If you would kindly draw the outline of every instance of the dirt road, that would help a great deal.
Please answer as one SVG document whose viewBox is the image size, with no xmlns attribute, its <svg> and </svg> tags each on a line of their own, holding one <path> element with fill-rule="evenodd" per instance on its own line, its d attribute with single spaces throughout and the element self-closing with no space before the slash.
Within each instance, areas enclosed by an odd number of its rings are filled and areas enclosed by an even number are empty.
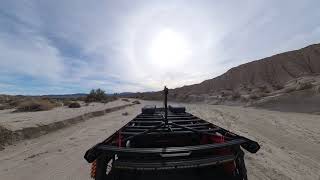
<svg viewBox="0 0 320 180">
<path fill-rule="evenodd" d="M 320 180 L 320 116 L 300 113 L 288 113 L 258 109 L 226 106 L 206 105 L 196 105 L 192 104 L 187 106 L 191 113 L 236 133 L 257 141 L 261 146 L 260 151 L 256 154 L 245 153 L 249 179 L 263 179 L 267 180 L 271 179 L 284 180 L 290 179 L 297 180 Z"/>
<path fill-rule="evenodd" d="M 6 147 L 6 149 L 0 152 L 0 180 L 24 180 L 28 179 L 37 180 L 55 179 L 56 180 L 69 180 L 73 179 L 78 180 L 86 180 L 90 179 L 89 174 L 90 165 L 83 158 L 85 151 L 93 145 L 106 138 L 133 118 L 140 110 L 141 106 L 138 105 L 128 108 L 108 114 L 104 116 L 91 119 L 68 128 L 62 129 L 53 133 L 48 134 L 35 139 L 24 141 L 14 145 Z M 129 112 L 129 116 L 123 116 L 122 112 Z"/>
<path fill-rule="evenodd" d="M 260 151 L 256 154 L 245 153 L 249 179 L 264 179 L 268 180 L 273 179 L 303 179 L 318 180 L 320 176 L 320 157 L 319 153 L 320 145 L 320 116 L 295 113 L 287 113 L 236 107 L 205 105 L 188 104 L 187 107 L 192 113 L 216 124 L 258 141 L 262 146 Z M 68 180 L 72 179 L 83 180 L 89 180 L 89 165 L 83 158 L 84 153 L 88 148 L 104 139 L 133 118 L 138 113 L 145 102 L 141 104 L 104 115 L 106 116 L 94 118 L 67 128 L 42 136 L 38 138 L 20 142 L 15 145 L 9 146 L 4 150 L 0 152 L 0 179 L 17 180 L 27 179 L 40 180 L 49 179 Z M 128 112 L 129 116 L 123 116 L 122 112 Z"/>
</svg>

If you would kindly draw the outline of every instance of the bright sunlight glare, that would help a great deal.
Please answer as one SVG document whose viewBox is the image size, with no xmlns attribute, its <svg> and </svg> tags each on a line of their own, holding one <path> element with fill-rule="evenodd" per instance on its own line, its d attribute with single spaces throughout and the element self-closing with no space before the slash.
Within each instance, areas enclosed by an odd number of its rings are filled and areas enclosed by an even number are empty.
<svg viewBox="0 0 320 180">
<path fill-rule="evenodd" d="M 152 63 L 158 67 L 163 68 L 174 68 L 178 66 L 179 65 L 181 65 L 187 60 L 191 53 L 190 49 L 189 44 L 185 38 L 180 34 L 170 29 L 164 29 L 152 40 L 151 45 L 149 52 L 149 53 Z"/>
</svg>

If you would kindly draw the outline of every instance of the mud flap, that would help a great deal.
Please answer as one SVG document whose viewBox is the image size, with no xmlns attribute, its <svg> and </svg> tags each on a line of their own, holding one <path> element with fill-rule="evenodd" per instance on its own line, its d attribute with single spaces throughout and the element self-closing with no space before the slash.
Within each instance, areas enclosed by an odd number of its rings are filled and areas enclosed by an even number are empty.
<svg viewBox="0 0 320 180">
<path fill-rule="evenodd" d="M 239 174 L 241 178 L 241 179 L 246 180 L 248 180 L 247 176 L 247 172 L 244 160 L 244 153 L 240 148 L 238 152 L 239 152 L 237 159 L 236 157 L 236 165 L 239 172 Z"/>
<path fill-rule="evenodd" d="M 107 164 L 107 158 L 105 154 L 101 154 L 96 160 L 96 173 L 95 180 L 102 180 L 106 179 L 107 175 L 106 176 Z"/>
</svg>

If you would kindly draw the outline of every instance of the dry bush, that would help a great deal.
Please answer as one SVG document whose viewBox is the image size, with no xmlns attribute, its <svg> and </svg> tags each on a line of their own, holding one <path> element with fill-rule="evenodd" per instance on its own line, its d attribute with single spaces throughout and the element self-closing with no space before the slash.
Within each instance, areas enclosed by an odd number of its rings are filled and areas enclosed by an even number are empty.
<svg viewBox="0 0 320 180">
<path fill-rule="evenodd" d="M 234 92 L 229 90 L 221 90 L 220 93 L 221 97 L 224 97 L 233 95 Z"/>
<path fill-rule="evenodd" d="M 274 90 L 280 90 L 284 88 L 284 86 L 279 84 L 274 84 L 273 87 Z"/>
<path fill-rule="evenodd" d="M 0 108 L 0 109 L 4 110 L 2 109 L 10 109 L 15 108 L 22 102 L 28 99 L 29 99 L 31 98 L 26 98 L 28 97 L 18 95 L 18 96 L 2 95 L 0 95 L 0 104 L 2 104 Z"/>
<path fill-rule="evenodd" d="M 259 86 L 260 92 L 265 93 L 270 93 L 272 89 L 272 87 L 269 87 L 265 85 L 264 86 L 260 86 L 260 88 Z"/>
<path fill-rule="evenodd" d="M 7 102 L 10 98 L 10 96 L 6 95 L 0 95 L 0 103 L 2 104 L 7 103 Z"/>
<path fill-rule="evenodd" d="M 114 96 L 108 96 L 107 98 L 99 102 L 103 103 L 106 103 L 117 100 L 118 98 Z"/>
<path fill-rule="evenodd" d="M 314 88 L 315 93 L 320 93 L 320 85 L 316 86 Z"/>
<path fill-rule="evenodd" d="M 264 92 L 268 91 L 268 87 L 264 85 L 263 86 L 259 86 L 258 89 L 261 91 L 259 92 Z"/>
<path fill-rule="evenodd" d="M 11 99 L 7 101 L 7 104 L 12 107 L 16 107 L 20 105 L 18 104 L 21 104 L 23 102 L 29 100 L 27 99 Z"/>
<path fill-rule="evenodd" d="M 313 86 L 311 82 L 298 82 L 298 84 L 296 88 L 296 90 L 303 90 L 312 88 L 312 86 Z"/>
<path fill-rule="evenodd" d="M 245 102 L 249 101 L 250 97 L 250 95 L 246 95 L 248 94 L 244 95 L 241 95 L 240 98 L 241 101 Z"/>
<path fill-rule="evenodd" d="M 12 107 L 10 105 L 6 104 L 0 104 L 0 110 L 11 109 Z"/>
<path fill-rule="evenodd" d="M 79 108 L 82 106 L 77 102 L 72 102 L 67 106 L 70 108 Z"/>
<path fill-rule="evenodd" d="M 223 90 L 221 93 L 220 91 L 220 96 L 222 97 L 226 97 L 227 96 Z"/>
<path fill-rule="evenodd" d="M 293 86 L 287 86 L 289 87 L 285 87 L 284 90 L 285 93 L 289 93 L 294 91 L 297 89 Z"/>
<path fill-rule="evenodd" d="M 272 90 L 268 89 L 267 89 L 263 92 L 266 93 L 271 93 Z"/>
<path fill-rule="evenodd" d="M 234 92 L 232 95 L 232 100 L 235 100 L 240 98 L 241 94 L 238 92 Z"/>
<path fill-rule="evenodd" d="M 4 104 L 0 104 L 0 110 L 10 109 L 14 108 L 14 107 L 6 103 Z"/>
<path fill-rule="evenodd" d="M 86 96 L 85 102 L 101 102 L 106 99 L 107 99 L 107 95 L 106 95 L 105 91 L 104 91 L 101 89 L 92 89 L 87 97 Z"/>
<path fill-rule="evenodd" d="M 135 104 L 141 104 L 141 102 L 137 100 L 136 100 L 131 103 Z"/>
<path fill-rule="evenodd" d="M 123 116 L 126 116 L 130 114 L 127 112 L 122 113 Z"/>
<path fill-rule="evenodd" d="M 47 100 L 41 99 L 33 99 L 29 100 L 26 100 L 20 103 L 17 107 L 16 112 L 26 112 L 43 111 L 50 110 L 58 106 L 57 105 L 57 104 L 51 102 Z"/>
<path fill-rule="evenodd" d="M 264 92 L 257 95 L 260 97 L 264 97 L 268 96 L 268 93 L 266 92 Z"/>
<path fill-rule="evenodd" d="M 251 94 L 250 93 L 249 98 L 255 100 L 259 98 L 260 97 L 256 94 Z"/>
<path fill-rule="evenodd" d="M 94 89 L 92 90 L 91 90 L 89 94 L 86 96 L 85 101 L 86 103 L 95 102 L 107 103 L 118 99 L 116 96 L 109 96 L 105 93 L 106 92 L 100 89 Z"/>
<path fill-rule="evenodd" d="M 129 99 L 124 98 L 120 100 L 127 102 L 130 102 Z"/>
<path fill-rule="evenodd" d="M 67 100 L 63 100 L 63 106 L 69 106 L 72 102 L 73 101 Z"/>
<path fill-rule="evenodd" d="M 253 90 L 249 93 L 255 93 L 253 94 L 258 93 L 262 92 L 260 88 L 256 88 L 252 89 Z"/>
<path fill-rule="evenodd" d="M 86 100 L 86 96 L 81 96 L 83 97 L 79 97 L 75 98 L 75 101 L 85 101 Z"/>
</svg>

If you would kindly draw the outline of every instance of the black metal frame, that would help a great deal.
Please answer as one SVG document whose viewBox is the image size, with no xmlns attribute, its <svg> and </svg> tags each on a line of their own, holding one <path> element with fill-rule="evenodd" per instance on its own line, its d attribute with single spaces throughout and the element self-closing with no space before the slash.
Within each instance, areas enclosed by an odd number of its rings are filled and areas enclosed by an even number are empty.
<svg viewBox="0 0 320 180">
<path fill-rule="evenodd" d="M 90 163 L 94 161 L 98 157 L 101 152 L 107 153 L 111 156 L 115 154 L 123 154 L 135 156 L 141 154 L 159 154 L 165 151 L 166 152 L 195 151 L 210 151 L 219 148 L 225 148 L 239 145 L 248 151 L 254 153 L 258 151 L 260 147 L 258 143 L 241 136 L 235 134 L 220 127 L 216 126 L 188 113 L 176 115 L 168 115 L 168 126 L 166 127 L 159 115 L 162 110 L 160 107 L 154 115 L 147 115 L 147 117 L 142 114 L 139 115 L 116 132 L 106 140 L 94 146 L 86 152 L 85 159 Z M 206 134 L 210 135 L 216 132 L 222 134 L 229 140 L 224 143 L 180 147 L 154 148 L 141 148 L 119 147 L 115 146 L 113 141 L 120 133 L 123 137 L 122 141 L 127 141 L 139 136 L 164 135 L 170 135 L 182 133 L 183 134 Z M 151 116 L 154 119 L 150 120 Z M 196 129 L 201 126 L 201 129 Z"/>
</svg>

